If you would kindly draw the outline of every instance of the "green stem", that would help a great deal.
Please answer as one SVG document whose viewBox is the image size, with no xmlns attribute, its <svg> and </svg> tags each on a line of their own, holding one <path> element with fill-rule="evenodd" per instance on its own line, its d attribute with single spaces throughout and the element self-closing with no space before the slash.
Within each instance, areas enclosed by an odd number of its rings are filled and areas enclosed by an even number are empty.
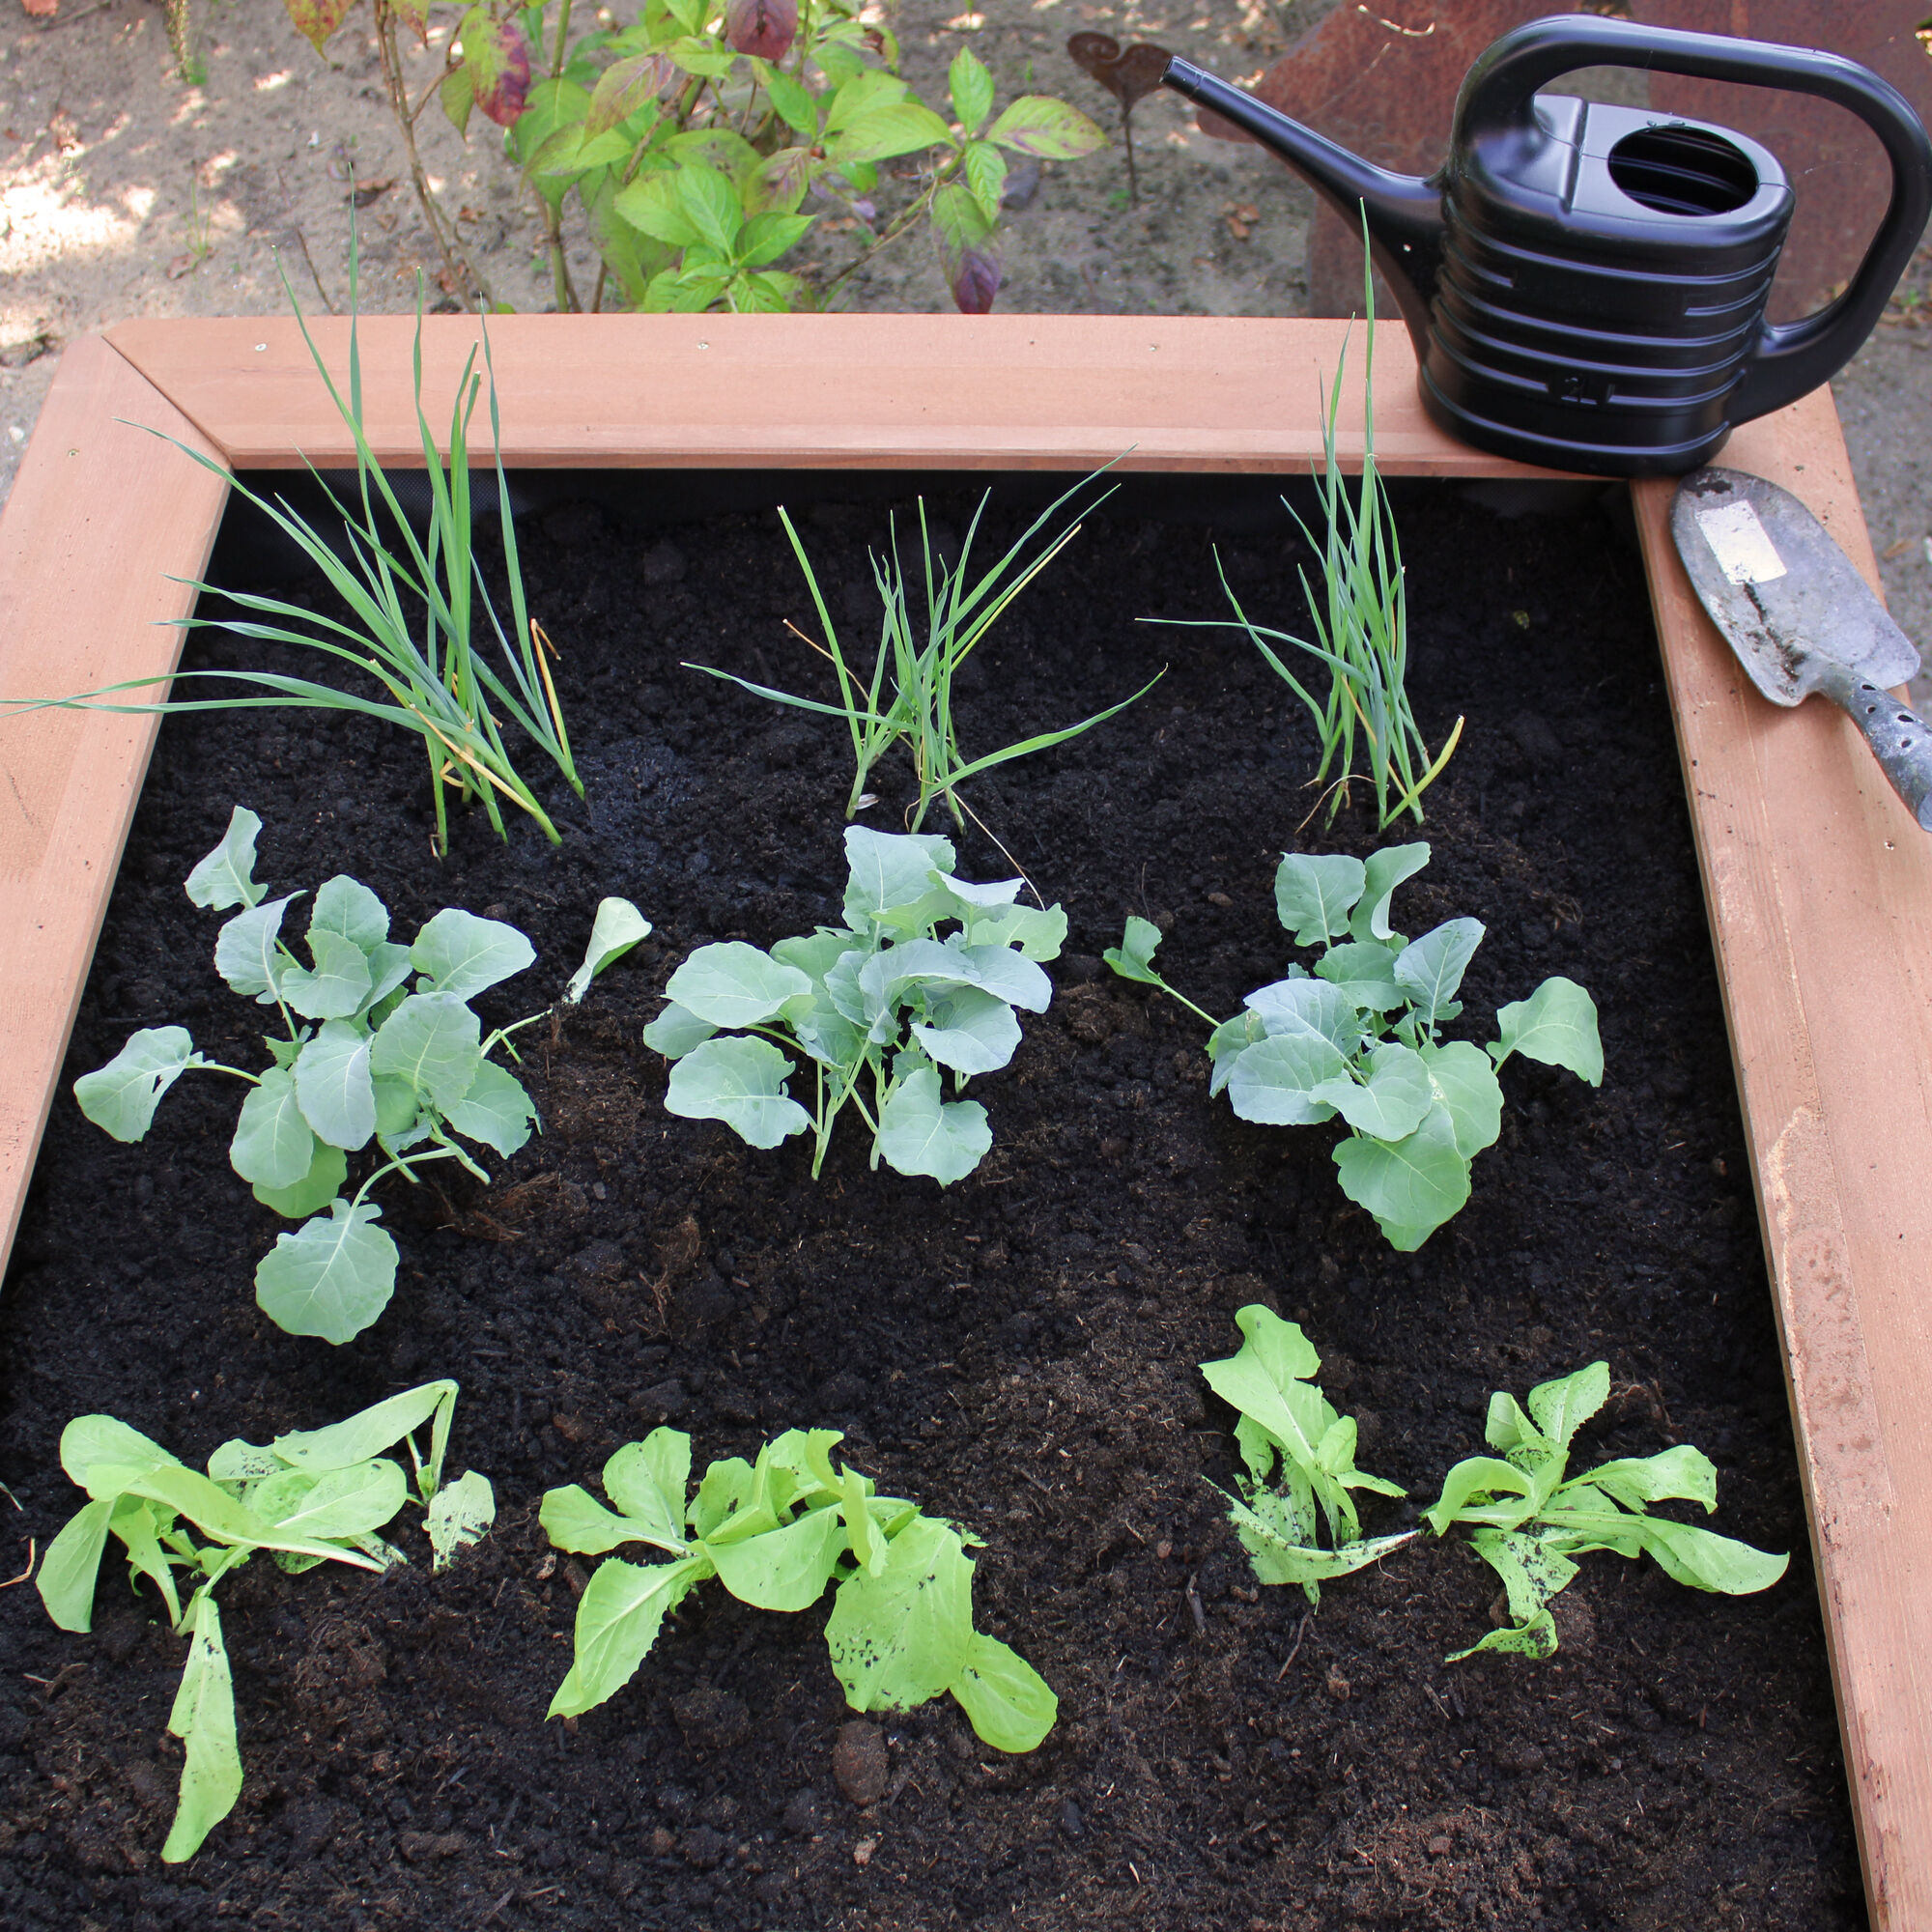
<svg viewBox="0 0 1932 1932">
<path fill-rule="evenodd" d="M 242 1079 L 252 1085 L 259 1085 L 261 1076 L 224 1064 L 205 1061 L 201 1063 L 201 1069 L 226 1073 Z"/>
<path fill-rule="evenodd" d="M 459 1150 L 444 1144 L 440 1150 L 422 1154 L 410 1154 L 395 1157 L 370 1175 L 351 1202 L 352 1210 L 360 1206 L 373 1186 L 389 1173 L 399 1170 L 412 1174 L 415 1166 L 445 1158 L 463 1158 Z"/>
</svg>

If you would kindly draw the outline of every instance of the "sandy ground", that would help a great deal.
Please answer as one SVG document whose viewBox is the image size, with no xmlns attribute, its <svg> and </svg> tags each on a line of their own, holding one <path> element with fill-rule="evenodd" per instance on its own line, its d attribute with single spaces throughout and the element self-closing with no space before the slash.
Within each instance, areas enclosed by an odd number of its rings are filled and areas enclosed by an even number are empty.
<svg viewBox="0 0 1932 1932">
<path fill-rule="evenodd" d="M 201 84 L 182 79 L 156 0 L 63 0 L 53 20 L 27 17 L 18 0 L 0 0 L 0 495 L 3 498 L 66 341 L 130 316 L 280 312 L 283 271 L 307 308 L 345 300 L 351 185 L 357 186 L 366 309 L 412 307 L 419 270 L 434 283 L 440 260 L 415 205 L 360 7 L 321 61 L 289 24 L 279 0 L 192 0 Z M 1293 315 L 1303 311 L 1310 190 L 1257 149 L 1204 138 L 1179 99 L 1152 96 L 1134 114 L 1142 201 L 1130 205 L 1120 145 L 1082 162 L 1046 168 L 1033 200 L 1011 215 L 1000 306 L 1011 310 Z M 947 62 L 969 39 L 1007 93 L 1027 86 L 1062 92 L 1117 132 L 1114 101 L 1065 55 L 1065 37 L 1084 28 L 1157 42 L 1236 80 L 1254 75 L 1335 0 L 896 0 L 905 74 L 937 103 Z M 1922 486 L 1932 428 L 1932 328 L 1889 325 L 1833 384 L 1893 608 L 1916 640 L 1932 643 L 1932 510 Z M 526 309 L 551 306 L 551 276 L 536 224 L 480 117 L 466 147 L 433 108 L 421 121 L 426 164 L 497 298 Z M 914 234 L 852 278 L 856 308 L 935 310 L 951 306 L 929 242 Z M 410 54 L 415 87 L 442 61 L 439 45 Z M 848 233 L 824 237 L 823 259 L 842 264 Z M 594 263 L 572 259 L 580 288 L 594 281 Z"/>
</svg>

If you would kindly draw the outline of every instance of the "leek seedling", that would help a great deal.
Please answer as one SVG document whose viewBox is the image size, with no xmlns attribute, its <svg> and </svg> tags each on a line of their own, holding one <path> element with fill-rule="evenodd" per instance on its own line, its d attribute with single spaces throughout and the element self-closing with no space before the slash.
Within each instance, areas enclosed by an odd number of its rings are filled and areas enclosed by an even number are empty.
<svg viewBox="0 0 1932 1932">
<path fill-rule="evenodd" d="M 327 370 L 285 274 L 282 280 L 315 366 L 356 446 L 356 505 L 348 506 L 309 465 L 342 522 L 348 555 L 282 497 L 270 503 L 201 452 L 162 436 L 254 503 L 314 563 L 352 613 L 346 623 L 274 597 L 230 590 L 217 593 L 251 615 L 241 619 L 193 616 L 173 620 L 185 630 L 215 625 L 242 638 L 305 645 L 373 677 L 382 696 L 266 669 L 173 672 L 173 679 L 214 678 L 243 684 L 270 696 L 109 702 L 119 693 L 172 681 L 169 675 L 129 680 L 63 698 L 10 700 L 13 712 L 56 706 L 157 714 L 279 706 L 354 712 L 399 725 L 422 738 L 432 772 L 438 853 L 448 851 L 445 788 L 480 800 L 496 832 L 506 837 L 498 796 L 532 816 L 554 844 L 560 835 L 509 757 L 498 718 L 506 718 L 543 748 L 581 797 L 582 789 L 545 653 L 556 654 L 527 611 L 500 441 L 500 421 L 486 325 L 482 336 L 483 376 L 470 351 L 451 412 L 446 467 L 422 408 L 421 291 L 413 357 L 415 410 L 432 503 L 426 542 L 412 526 L 365 435 L 357 319 L 357 262 L 351 237 L 349 391 L 346 401 Z M 474 551 L 469 454 L 469 423 L 486 378 L 512 626 L 507 635 L 485 585 Z M 479 610 L 502 653 L 501 674 L 471 643 Z M 193 580 L 190 587 L 205 595 L 217 587 Z"/>
<path fill-rule="evenodd" d="M 890 558 L 870 557 L 884 611 L 880 642 L 869 680 L 863 677 L 842 650 L 811 565 L 785 510 L 778 512 L 799 563 L 825 637 L 823 646 L 792 630 L 832 665 L 838 682 L 838 703 L 822 702 L 774 689 L 710 667 L 686 664 L 772 700 L 845 721 L 852 744 L 856 771 L 845 814 L 852 819 L 867 802 L 867 781 L 876 762 L 896 744 L 903 743 L 913 762 L 919 795 L 908 823 L 918 832 L 934 799 L 943 799 L 958 827 L 966 821 L 956 787 L 986 770 L 1073 738 L 1122 710 L 1151 689 L 1161 673 L 1132 696 L 1069 727 L 1036 734 L 984 756 L 968 759 L 959 747 L 953 704 L 953 681 L 960 667 L 1012 602 L 1080 531 L 1078 523 L 1064 531 L 1028 562 L 1018 562 L 1029 542 L 1090 477 L 1051 503 L 988 573 L 969 585 L 966 565 L 990 491 L 975 511 L 955 565 L 935 554 L 923 500 L 917 504 L 926 588 L 923 639 L 915 623 L 894 528 Z"/>
</svg>

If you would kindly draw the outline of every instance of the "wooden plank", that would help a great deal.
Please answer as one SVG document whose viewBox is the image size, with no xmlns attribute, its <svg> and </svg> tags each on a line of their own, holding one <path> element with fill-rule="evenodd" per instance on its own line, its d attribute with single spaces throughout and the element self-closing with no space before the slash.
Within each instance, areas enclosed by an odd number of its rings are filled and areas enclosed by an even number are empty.
<svg viewBox="0 0 1932 1932">
<path fill-rule="evenodd" d="M 508 463 L 548 467 L 1092 469 L 1130 452 L 1123 467 L 1171 470 L 1286 470 L 1300 474 L 1321 458 L 1321 411 L 1350 326 L 1347 322 L 1070 316 L 722 316 L 499 317 L 489 324 Z M 353 461 L 353 448 L 293 320 L 123 323 L 108 337 L 242 469 L 293 467 L 299 449 L 322 467 Z M 1400 323 L 1377 325 L 1377 460 L 1390 473 L 1489 477 L 1554 474 L 1464 447 L 1428 422 L 1417 396 L 1413 350 Z M 410 381 L 414 319 L 386 317 L 361 322 L 366 426 L 381 461 L 421 461 Z M 449 406 L 479 329 L 471 317 L 428 317 L 423 328 L 426 410 L 445 445 Z M 1344 452 L 1360 462 L 1362 331 L 1355 328 L 1340 420 Z M 346 396 L 348 323 L 325 318 L 310 327 Z M 488 415 L 480 407 L 471 438 L 487 446 Z"/>
<path fill-rule="evenodd" d="M 1932 1297 L 1925 1293 L 1932 1207 L 1932 842 L 1898 802 L 1852 724 L 1822 698 L 1784 710 L 1757 695 L 1696 601 L 1668 533 L 1669 481 L 1640 483 L 1634 495 L 1711 918 L 1780 1332 L 1872 1920 L 1884 1932 L 1914 1932 L 1932 1923 Z M 1876 567 L 1830 393 L 1822 389 L 1790 410 L 1739 431 L 1719 461 L 1776 481 L 1808 503 L 1876 588 Z"/>
<path fill-rule="evenodd" d="M 53 696 L 173 668 L 183 635 L 164 621 L 189 611 L 193 593 L 167 579 L 201 575 L 228 486 L 131 422 L 172 434 L 219 458 L 166 398 L 101 339 L 85 337 L 67 348 L 0 521 L 0 696 Z M 10 1249 L 78 1002 L 157 728 L 156 718 L 55 710 L 0 718 L 0 927 L 7 962 L 0 993 L 0 1263 Z"/>
</svg>

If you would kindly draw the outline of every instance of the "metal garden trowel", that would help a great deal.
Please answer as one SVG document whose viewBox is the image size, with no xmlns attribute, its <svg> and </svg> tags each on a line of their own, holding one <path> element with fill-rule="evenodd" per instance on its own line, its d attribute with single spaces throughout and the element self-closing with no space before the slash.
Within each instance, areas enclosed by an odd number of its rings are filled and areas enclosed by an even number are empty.
<svg viewBox="0 0 1932 1932">
<path fill-rule="evenodd" d="M 1788 492 L 1764 479 L 1721 467 L 1705 467 L 1685 477 L 1672 503 L 1671 527 L 1681 558 L 1704 607 L 1761 694 L 1787 708 L 1817 692 L 1841 707 L 1859 725 L 1892 786 L 1923 830 L 1932 831 L 1932 728 L 1889 690 L 1920 672 L 1920 656 L 1844 553 L 1814 516 Z"/>
</svg>

